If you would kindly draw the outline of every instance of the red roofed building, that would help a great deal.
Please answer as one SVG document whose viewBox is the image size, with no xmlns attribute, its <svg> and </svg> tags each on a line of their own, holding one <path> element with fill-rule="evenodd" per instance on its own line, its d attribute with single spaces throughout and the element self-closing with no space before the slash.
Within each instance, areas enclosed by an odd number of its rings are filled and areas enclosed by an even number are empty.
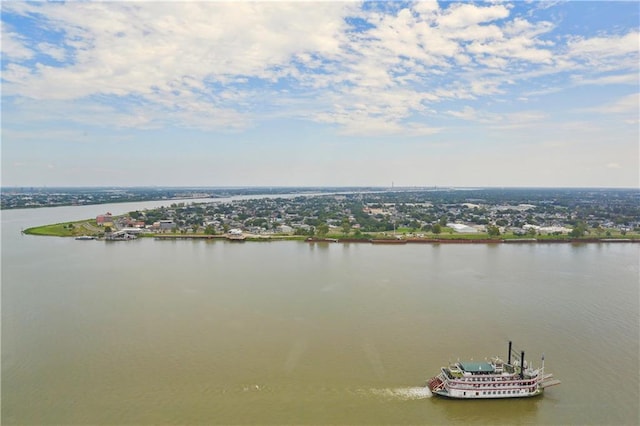
<svg viewBox="0 0 640 426">
<path fill-rule="evenodd" d="M 101 226 L 109 226 L 113 224 L 112 214 L 108 212 L 106 214 L 97 216 L 96 219 L 97 224 Z"/>
</svg>

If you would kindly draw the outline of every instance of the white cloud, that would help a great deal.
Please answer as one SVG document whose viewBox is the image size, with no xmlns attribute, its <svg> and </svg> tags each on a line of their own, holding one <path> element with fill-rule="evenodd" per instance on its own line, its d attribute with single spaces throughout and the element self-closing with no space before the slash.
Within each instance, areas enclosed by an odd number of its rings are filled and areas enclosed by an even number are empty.
<svg viewBox="0 0 640 426">
<path fill-rule="evenodd" d="M 438 24 L 442 27 L 451 28 L 463 28 L 472 25 L 507 18 L 509 15 L 509 9 L 504 5 L 495 5 L 488 7 L 480 7 L 470 4 L 452 4 L 441 16 L 438 20 Z"/>
<path fill-rule="evenodd" d="M 24 42 L 22 37 L 17 33 L 8 31 L 4 24 L 2 27 L 2 55 L 6 57 L 7 59 L 20 61 L 32 58 L 34 54 L 33 50 L 27 47 Z"/>
<path fill-rule="evenodd" d="M 597 109 L 597 111 L 605 113 L 623 113 L 640 114 L 640 94 L 638 93 L 625 96 L 612 103 L 603 106 Z"/>
<path fill-rule="evenodd" d="M 31 69 L 25 66 L 20 65 L 13 63 L 9 63 L 3 71 L 2 75 L 2 79 L 12 87 L 17 91 L 19 91 L 21 85 L 28 81 L 31 76 Z M 6 95 L 7 91 L 6 85 L 3 90 Z M 14 85 L 18 87 L 13 87 Z"/>
<path fill-rule="evenodd" d="M 38 50 L 42 53 L 53 58 L 58 61 L 61 62 L 65 61 L 66 57 L 66 52 L 64 48 L 55 45 L 50 43 L 42 42 L 37 45 Z"/>
<path fill-rule="evenodd" d="M 597 76 L 589 78 L 579 75 L 575 76 L 573 80 L 576 85 L 606 85 L 617 84 L 634 85 L 638 85 L 639 81 L 639 77 L 637 73 L 629 73 L 625 74 L 607 75 L 601 76 Z"/>
<path fill-rule="evenodd" d="M 610 35 L 587 38 L 580 36 L 571 36 L 567 42 L 565 56 L 569 64 L 575 69 L 582 69 L 588 72 L 589 70 L 601 73 L 608 72 L 619 72 L 622 70 L 634 70 L 637 72 L 640 59 L 640 32 L 636 31 L 632 31 L 624 35 Z"/>
<path fill-rule="evenodd" d="M 446 111 L 447 115 L 467 121 L 474 122 L 486 125 L 493 129 L 515 129 L 536 126 L 548 116 L 546 113 L 538 111 L 523 111 L 504 113 L 500 113 L 478 110 L 469 106 L 465 106 L 462 110 L 456 111 L 452 110 Z"/>
<path fill-rule="evenodd" d="M 571 39 L 567 44 L 570 54 L 577 57 L 604 57 L 617 56 L 629 54 L 637 54 L 640 43 L 640 34 L 637 30 L 622 36 L 599 37 L 587 38 L 577 36 Z"/>
<path fill-rule="evenodd" d="M 492 58 L 506 58 L 518 60 L 522 60 L 534 63 L 551 63 L 553 55 L 549 50 L 536 48 L 536 40 L 523 35 L 502 40 L 491 41 L 486 43 L 476 42 L 471 43 L 467 49 L 471 53 L 475 55 L 487 55 Z"/>
</svg>

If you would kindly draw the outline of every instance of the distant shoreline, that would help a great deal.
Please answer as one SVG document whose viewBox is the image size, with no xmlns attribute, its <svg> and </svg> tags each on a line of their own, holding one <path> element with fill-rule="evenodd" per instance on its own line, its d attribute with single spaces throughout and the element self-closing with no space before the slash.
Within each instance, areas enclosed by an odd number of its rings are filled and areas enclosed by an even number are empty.
<svg viewBox="0 0 640 426">
<path fill-rule="evenodd" d="M 500 239 L 476 238 L 429 238 L 383 239 L 373 238 L 369 239 L 345 238 L 323 238 L 296 236 L 269 236 L 247 235 L 242 241 L 253 242 L 286 241 L 301 241 L 309 243 L 340 243 L 344 244 L 353 243 L 363 244 L 361 243 L 388 245 L 425 244 L 547 244 L 567 243 L 572 244 L 595 243 L 640 243 L 640 239 L 626 238 L 587 238 L 547 239 L 525 238 L 520 239 L 516 238 L 511 239 L 507 238 Z M 165 234 L 149 236 L 144 238 L 153 238 L 157 240 L 175 240 L 179 239 L 188 240 L 233 240 L 224 235 L 178 235 Z"/>
<path fill-rule="evenodd" d="M 364 243 L 393 245 L 416 244 L 501 244 L 505 243 L 510 244 L 524 244 L 565 243 L 640 243 L 640 239 L 622 238 L 610 238 L 558 239 L 495 239 L 479 238 L 475 239 L 471 238 L 419 238 L 397 239 L 352 239 L 346 238 L 342 239 L 326 238 L 308 238 L 304 241 L 311 243 L 322 242 L 349 243 Z"/>
</svg>

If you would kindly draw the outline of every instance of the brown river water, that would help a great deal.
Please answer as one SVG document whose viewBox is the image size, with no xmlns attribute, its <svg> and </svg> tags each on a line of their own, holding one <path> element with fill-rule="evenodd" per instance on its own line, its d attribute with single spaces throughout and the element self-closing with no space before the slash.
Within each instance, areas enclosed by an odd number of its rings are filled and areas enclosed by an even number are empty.
<svg viewBox="0 0 640 426">
<path fill-rule="evenodd" d="M 20 228 L 88 217 L 109 210 L 116 214 L 145 206 L 141 204 L 2 211 L 2 425 L 303 424 L 586 424 L 635 425 L 639 423 L 640 244 L 389 245 L 286 242 L 160 241 L 147 239 L 125 242 L 88 241 L 20 235 Z M 546 369 L 563 383 L 546 390 L 543 396 L 529 399 L 460 401 L 432 397 L 423 386 L 447 362 L 506 355 L 508 339 L 537 366 L 544 352 Z"/>
</svg>

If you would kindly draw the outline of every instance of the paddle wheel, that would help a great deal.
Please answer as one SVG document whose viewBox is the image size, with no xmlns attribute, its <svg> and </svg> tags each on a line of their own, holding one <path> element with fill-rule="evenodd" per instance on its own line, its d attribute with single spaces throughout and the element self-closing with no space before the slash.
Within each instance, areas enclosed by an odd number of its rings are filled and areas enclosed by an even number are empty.
<svg viewBox="0 0 640 426">
<path fill-rule="evenodd" d="M 443 389 L 445 384 L 439 376 L 437 376 L 428 380 L 428 381 L 427 385 L 432 392 L 434 392 Z"/>
</svg>

